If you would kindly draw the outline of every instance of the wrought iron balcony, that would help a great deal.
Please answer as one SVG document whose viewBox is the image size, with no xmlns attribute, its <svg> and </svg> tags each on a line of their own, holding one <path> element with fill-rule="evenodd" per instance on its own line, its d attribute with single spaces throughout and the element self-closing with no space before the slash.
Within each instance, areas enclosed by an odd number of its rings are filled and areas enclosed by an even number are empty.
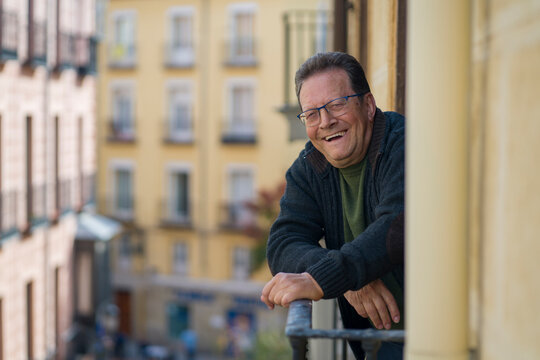
<svg viewBox="0 0 540 360">
<path fill-rule="evenodd" d="M 1 48 L 0 61 L 3 61 L 13 59 L 17 59 L 18 35 L 18 20 L 17 13 L 12 13 L 1 10 L 0 23 L 0 44 Z"/>
<path fill-rule="evenodd" d="M 220 213 L 220 227 L 225 230 L 230 230 L 241 231 L 246 229 L 250 226 L 254 225 L 256 219 L 252 209 L 250 209 L 248 201 L 234 201 L 222 205 Z"/>
<path fill-rule="evenodd" d="M 135 119 L 130 117 L 124 118 L 114 118 L 108 121 L 108 136 L 107 140 L 111 142 L 127 142 L 127 143 L 135 141 Z"/>
<path fill-rule="evenodd" d="M 319 10 L 308 11 L 304 10 L 292 10 L 287 12 L 283 15 L 284 39 L 284 70 L 283 74 L 284 78 L 284 95 L 283 104 L 279 110 L 285 117 L 289 123 L 290 129 L 290 140 L 307 139 L 305 129 L 303 125 L 296 116 L 300 111 L 294 88 L 294 79 L 297 68 L 302 63 L 308 58 L 318 52 L 324 52 L 332 49 L 333 26 L 332 21 L 332 15 L 329 11 Z"/>
<path fill-rule="evenodd" d="M 97 176 L 93 173 L 89 174 L 83 175 L 82 179 L 82 183 L 81 196 L 83 205 L 91 204 L 95 204 L 96 199 L 95 198 L 96 184 L 95 180 Z"/>
<path fill-rule="evenodd" d="M 75 64 L 79 75 L 95 74 L 97 70 L 97 41 L 95 37 L 85 36 L 80 35 L 76 37 L 76 45 Z"/>
<path fill-rule="evenodd" d="M 61 214 L 65 213 L 73 209 L 73 198 L 72 193 L 73 183 L 72 185 L 73 179 L 65 179 L 63 180 L 59 180 L 58 186 L 58 190 L 59 208 Z"/>
<path fill-rule="evenodd" d="M 161 226 L 169 228 L 192 228 L 191 209 L 191 205 L 189 202 L 184 204 L 180 204 L 179 199 L 175 199 L 171 197 L 167 197 L 167 199 L 162 200 L 160 204 L 160 220 Z"/>
<path fill-rule="evenodd" d="M 132 195 L 116 194 L 108 195 L 102 202 L 105 206 L 105 215 L 120 221 L 127 223 L 133 222 L 134 218 L 134 199 Z"/>
<path fill-rule="evenodd" d="M 136 65 L 136 60 L 137 54 L 135 44 L 123 44 L 119 43 L 117 44 L 111 44 L 109 47 L 108 57 L 109 61 L 109 66 L 112 68 L 134 68 Z"/>
<path fill-rule="evenodd" d="M 30 222 L 31 226 L 35 226 L 43 223 L 47 221 L 46 206 L 46 184 L 41 184 L 39 185 L 34 185 L 32 188 L 32 205 Z"/>
<path fill-rule="evenodd" d="M 0 233 L 2 237 L 7 236 L 14 233 L 18 231 L 17 226 L 17 217 L 19 205 L 18 202 L 19 194 L 14 190 L 10 191 L 2 191 L 0 198 Z"/>
<path fill-rule="evenodd" d="M 46 29 L 46 23 L 43 21 L 32 21 L 28 27 L 28 51 L 27 56 L 26 63 L 31 66 L 46 65 L 46 38 L 47 34 Z"/>
<path fill-rule="evenodd" d="M 256 124 L 255 119 L 251 118 L 245 118 L 233 117 L 223 122 L 222 127 L 222 135 L 221 139 L 223 143 L 232 144 L 252 144 L 256 143 Z"/>
<path fill-rule="evenodd" d="M 297 300 L 290 304 L 285 332 L 289 338 L 293 351 L 293 360 L 305 360 L 307 353 L 307 338 L 314 338 L 343 339 L 349 340 L 361 341 L 363 349 L 366 355 L 366 360 L 376 360 L 378 351 L 382 342 L 405 342 L 405 330 L 386 330 L 364 329 L 335 329 L 329 330 L 312 328 L 312 304 L 311 300 Z"/>
<path fill-rule="evenodd" d="M 193 43 L 185 44 L 182 46 L 178 46 L 172 43 L 167 43 L 164 48 L 164 66 L 171 68 L 190 68 L 194 66 L 195 62 L 195 51 Z"/>
<path fill-rule="evenodd" d="M 71 68 L 75 66 L 76 46 L 76 39 L 75 35 L 69 33 L 59 32 L 57 39 L 58 42 L 57 47 L 57 62 L 56 66 L 59 70 L 67 68 Z"/>
<path fill-rule="evenodd" d="M 230 40 L 225 44 L 225 65 L 233 67 L 251 67 L 257 65 L 256 46 L 255 38 L 249 36 L 245 37 L 237 37 Z"/>
<path fill-rule="evenodd" d="M 163 130 L 163 142 L 170 144 L 189 144 L 193 143 L 194 139 L 193 131 L 192 129 L 193 119 L 185 119 L 180 121 L 176 121 L 172 118 L 164 121 Z"/>
</svg>

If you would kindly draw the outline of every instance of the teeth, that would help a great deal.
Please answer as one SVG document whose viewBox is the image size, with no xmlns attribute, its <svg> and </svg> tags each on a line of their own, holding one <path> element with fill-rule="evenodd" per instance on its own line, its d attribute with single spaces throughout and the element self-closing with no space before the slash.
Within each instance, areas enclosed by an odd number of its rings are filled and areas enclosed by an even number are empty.
<svg viewBox="0 0 540 360">
<path fill-rule="evenodd" d="M 340 136 L 343 136 L 345 133 L 345 131 L 341 131 L 343 132 L 339 132 L 326 137 L 325 140 L 328 141 L 333 138 Z"/>
</svg>

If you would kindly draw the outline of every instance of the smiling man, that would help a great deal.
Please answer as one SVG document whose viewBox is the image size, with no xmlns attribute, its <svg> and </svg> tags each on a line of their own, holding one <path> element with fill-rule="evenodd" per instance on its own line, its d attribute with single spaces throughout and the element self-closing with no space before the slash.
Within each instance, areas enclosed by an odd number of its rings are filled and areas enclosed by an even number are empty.
<svg viewBox="0 0 540 360">
<path fill-rule="evenodd" d="M 404 157 L 405 123 L 404 117 L 394 112 L 383 112 L 377 108 L 362 68 L 355 58 L 347 54 L 334 52 L 315 55 L 307 60 L 296 73 L 296 91 L 302 112 L 297 116 L 304 124 L 310 140 L 286 174 L 287 186 L 280 203 L 281 211 L 271 229 L 267 249 L 268 262 L 274 277 L 264 287 L 261 298 L 271 309 L 274 305 L 287 306 L 296 299 L 337 298 L 344 325 L 348 328 L 366 328 L 372 326 L 378 329 L 403 328 L 403 306 L 404 278 L 403 273 L 404 223 Z M 402 344 L 384 343 L 379 352 L 379 359 L 402 359 Z M 357 359 L 363 359 L 361 343 L 349 342 Z M 319 243 L 324 238 L 325 248 Z"/>
</svg>

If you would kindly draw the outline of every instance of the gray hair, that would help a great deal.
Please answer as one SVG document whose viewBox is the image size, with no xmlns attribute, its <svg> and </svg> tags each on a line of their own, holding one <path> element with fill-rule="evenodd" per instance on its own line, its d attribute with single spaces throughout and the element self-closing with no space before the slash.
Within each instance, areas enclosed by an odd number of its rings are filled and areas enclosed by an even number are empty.
<svg viewBox="0 0 540 360">
<path fill-rule="evenodd" d="M 299 95 L 303 84 L 306 79 L 315 74 L 318 73 L 335 68 L 344 70 L 348 76 L 352 87 L 355 93 L 365 93 L 370 92 L 370 88 L 365 76 L 364 70 L 358 61 L 352 56 L 348 54 L 340 52 L 328 52 L 324 53 L 317 53 L 306 60 L 297 71 L 295 77 L 295 83 L 296 93 L 299 103 L 300 103 Z"/>
</svg>

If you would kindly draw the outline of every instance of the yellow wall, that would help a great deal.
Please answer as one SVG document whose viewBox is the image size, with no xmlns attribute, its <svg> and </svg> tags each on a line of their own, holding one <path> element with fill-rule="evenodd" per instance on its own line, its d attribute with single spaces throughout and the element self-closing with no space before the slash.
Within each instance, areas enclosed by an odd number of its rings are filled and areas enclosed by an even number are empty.
<svg viewBox="0 0 540 360">
<path fill-rule="evenodd" d="M 471 264 L 471 327 L 473 331 L 473 344 L 477 346 L 482 359 L 536 359 L 540 357 L 539 334 L 535 309 L 540 302 L 540 282 L 537 278 L 540 267 L 537 257 L 540 251 L 537 235 L 540 231 L 540 207 L 536 194 L 540 184 L 540 173 L 536 162 L 540 147 L 537 137 L 540 132 L 540 104 L 537 97 L 540 92 L 540 10 L 538 2 L 522 1 L 476 1 L 473 8 L 472 79 L 472 98 L 470 130 L 471 152 L 470 260 Z"/>
</svg>

